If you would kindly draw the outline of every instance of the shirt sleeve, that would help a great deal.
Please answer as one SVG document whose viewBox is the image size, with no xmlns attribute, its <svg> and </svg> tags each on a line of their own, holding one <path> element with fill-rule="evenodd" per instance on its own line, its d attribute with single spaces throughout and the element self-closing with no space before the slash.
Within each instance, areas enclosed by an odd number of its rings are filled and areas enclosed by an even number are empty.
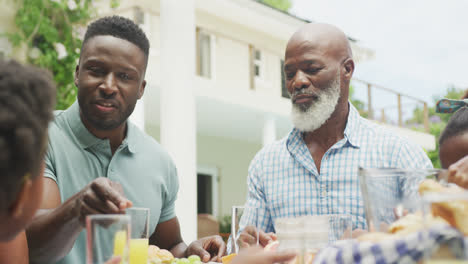
<svg viewBox="0 0 468 264">
<path fill-rule="evenodd" d="M 53 180 L 57 183 L 58 183 L 58 179 L 56 175 L 55 168 L 55 161 L 53 158 L 52 145 L 51 147 L 50 140 L 49 139 L 48 147 L 44 159 L 45 164 L 44 177 L 49 178 Z"/>
<path fill-rule="evenodd" d="M 398 157 L 398 161 L 397 168 L 408 168 L 429 169 L 433 169 L 433 166 L 429 158 L 421 146 L 409 142 L 405 142 L 401 145 Z"/>
<path fill-rule="evenodd" d="M 267 205 L 265 193 L 263 188 L 264 184 L 261 172 L 262 168 L 257 155 L 257 157 L 253 160 L 251 165 L 249 169 L 249 173 L 247 181 L 248 186 L 248 190 L 246 206 L 250 208 L 256 208 L 253 210 L 246 210 L 241 219 L 240 227 L 241 231 L 245 226 L 250 225 L 254 225 L 259 229 L 265 232 L 274 232 L 274 230 L 271 216 L 270 211 Z"/>
<path fill-rule="evenodd" d="M 160 218 L 158 223 L 161 223 L 167 221 L 176 217 L 175 208 L 175 202 L 177 197 L 179 186 L 177 171 L 176 167 L 171 160 L 171 165 L 169 169 L 167 180 L 165 200 L 163 202 Z"/>
</svg>

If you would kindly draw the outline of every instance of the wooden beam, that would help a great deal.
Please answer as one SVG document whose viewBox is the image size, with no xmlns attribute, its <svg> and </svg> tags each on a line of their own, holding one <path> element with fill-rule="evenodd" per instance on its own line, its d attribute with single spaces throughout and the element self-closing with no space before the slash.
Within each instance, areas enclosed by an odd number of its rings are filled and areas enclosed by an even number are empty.
<svg viewBox="0 0 468 264">
<path fill-rule="evenodd" d="M 423 119 L 424 117 L 424 124 L 425 130 L 428 134 L 430 132 L 429 121 L 429 114 L 428 107 L 427 103 L 424 103 L 424 114 Z"/>
</svg>

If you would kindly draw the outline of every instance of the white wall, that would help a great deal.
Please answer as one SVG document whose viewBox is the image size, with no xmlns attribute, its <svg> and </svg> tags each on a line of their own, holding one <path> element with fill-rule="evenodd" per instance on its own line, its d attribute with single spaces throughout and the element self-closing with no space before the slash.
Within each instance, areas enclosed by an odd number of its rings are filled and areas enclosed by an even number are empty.
<svg viewBox="0 0 468 264">
<path fill-rule="evenodd" d="M 244 204 L 247 192 L 247 177 L 248 167 L 255 154 L 262 148 L 260 143 L 256 144 L 243 141 L 203 135 L 197 134 L 197 162 L 198 166 L 216 167 L 219 173 L 219 188 L 218 192 L 219 196 L 218 211 L 221 216 L 229 214 L 232 206 Z M 146 131 L 157 140 L 159 141 L 159 126 L 149 126 Z"/>
</svg>

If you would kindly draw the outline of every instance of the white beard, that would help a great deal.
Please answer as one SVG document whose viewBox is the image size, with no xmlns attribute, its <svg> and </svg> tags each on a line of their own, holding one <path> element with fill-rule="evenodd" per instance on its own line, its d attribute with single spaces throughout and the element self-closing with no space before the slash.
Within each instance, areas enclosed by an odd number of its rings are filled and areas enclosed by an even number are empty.
<svg viewBox="0 0 468 264">
<path fill-rule="evenodd" d="M 321 127 L 330 117 L 334 111 L 337 105 L 340 95 L 340 77 L 338 72 L 336 78 L 332 82 L 330 86 L 321 91 L 317 93 L 318 99 L 312 103 L 307 109 L 302 109 L 297 104 L 292 103 L 291 119 L 295 128 L 302 132 L 312 132 Z M 297 93 L 298 95 L 301 91 Z"/>
</svg>

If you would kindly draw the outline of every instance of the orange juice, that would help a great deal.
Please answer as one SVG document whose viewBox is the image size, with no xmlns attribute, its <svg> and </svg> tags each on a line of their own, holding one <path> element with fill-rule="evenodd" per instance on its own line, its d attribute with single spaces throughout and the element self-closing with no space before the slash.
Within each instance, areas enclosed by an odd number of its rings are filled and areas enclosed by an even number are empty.
<svg viewBox="0 0 468 264">
<path fill-rule="evenodd" d="M 147 264 L 148 254 L 149 241 L 146 237 L 146 239 L 131 239 L 130 242 L 129 264 Z"/>
<path fill-rule="evenodd" d="M 122 257 L 124 255 L 124 251 L 127 238 L 127 235 L 125 231 L 119 231 L 115 234 L 114 243 L 114 255 Z"/>
</svg>

